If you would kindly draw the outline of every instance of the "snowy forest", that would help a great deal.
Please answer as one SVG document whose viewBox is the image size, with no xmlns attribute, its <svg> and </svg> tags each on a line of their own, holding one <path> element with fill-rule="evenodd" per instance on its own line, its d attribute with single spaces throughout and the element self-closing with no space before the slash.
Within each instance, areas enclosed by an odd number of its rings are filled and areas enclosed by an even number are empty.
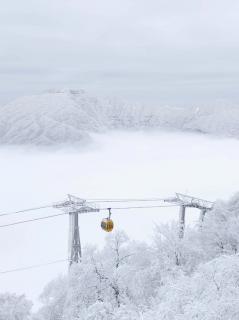
<svg viewBox="0 0 239 320">
<path fill-rule="evenodd" d="M 136 241 L 131 241 L 123 231 L 115 231 L 105 239 L 105 246 L 101 249 L 90 246 L 84 248 L 83 255 L 81 263 L 72 265 L 67 275 L 61 275 L 49 283 L 40 296 L 41 306 L 37 312 L 31 312 L 32 304 L 26 297 L 8 293 L 0 294 L 0 320 L 127 320 L 179 320 L 183 319 L 212 320 L 232 320 L 239 318 L 239 232 L 239 194 L 235 194 L 228 202 L 216 201 L 213 210 L 208 212 L 202 225 L 197 225 L 185 228 L 185 236 L 180 240 L 178 236 L 178 224 L 174 222 L 166 225 L 161 224 L 155 226 L 152 245 Z"/>
</svg>

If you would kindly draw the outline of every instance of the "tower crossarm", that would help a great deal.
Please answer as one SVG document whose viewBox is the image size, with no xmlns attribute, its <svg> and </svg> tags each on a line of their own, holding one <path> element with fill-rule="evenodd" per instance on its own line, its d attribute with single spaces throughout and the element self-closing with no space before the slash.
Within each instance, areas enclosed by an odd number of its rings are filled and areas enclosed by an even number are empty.
<svg viewBox="0 0 239 320">
<path fill-rule="evenodd" d="M 209 210 L 213 209 L 214 203 L 210 201 L 194 197 L 187 195 L 182 194 L 180 193 L 176 193 L 176 196 L 178 200 L 178 203 L 180 203 L 185 206 L 190 207 L 201 209 L 204 209 Z"/>
<path fill-rule="evenodd" d="M 207 200 L 202 199 L 187 195 L 179 193 L 176 193 L 176 197 L 175 197 L 164 199 L 164 201 L 169 203 L 173 203 L 176 205 L 182 206 L 195 208 L 209 210 L 213 209 L 214 203 Z"/>
<path fill-rule="evenodd" d="M 88 202 L 85 200 L 78 197 L 72 195 L 68 195 L 68 200 L 54 204 L 53 207 L 57 209 L 62 209 L 65 213 L 69 214 L 70 213 L 80 213 L 78 214 L 93 212 L 98 212 L 100 211 L 96 204 Z"/>
</svg>

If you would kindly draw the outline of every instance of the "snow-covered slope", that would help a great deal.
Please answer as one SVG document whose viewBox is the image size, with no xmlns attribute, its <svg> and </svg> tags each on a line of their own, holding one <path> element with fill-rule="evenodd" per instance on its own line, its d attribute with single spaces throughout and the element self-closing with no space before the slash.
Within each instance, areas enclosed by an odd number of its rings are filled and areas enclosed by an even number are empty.
<svg viewBox="0 0 239 320">
<path fill-rule="evenodd" d="M 101 120 L 100 114 L 97 110 L 97 100 L 86 97 L 82 92 L 75 94 L 72 92 L 49 92 L 38 95 L 20 98 L 13 102 L 0 108 L 0 143 L 9 144 L 45 144 L 64 143 L 76 141 L 80 141 L 88 136 L 87 131 L 97 131 L 103 129 L 103 124 Z M 74 98 L 76 94 L 77 99 Z"/>
<path fill-rule="evenodd" d="M 82 90 L 77 91 L 71 90 L 64 90 L 62 91 L 53 91 L 31 96 L 23 97 L 16 100 L 0 108 L 0 144 L 26 144 L 45 145 L 52 144 L 81 142 L 90 138 L 90 133 L 95 132 L 102 132 L 113 129 L 129 129 L 133 130 L 142 129 L 161 129 L 163 128 L 181 130 L 187 130 L 220 135 L 239 137 L 239 108 L 233 107 L 206 107 L 202 108 L 176 107 L 163 107 L 133 106 L 109 100 L 105 100 L 94 98 L 89 96 Z"/>
</svg>

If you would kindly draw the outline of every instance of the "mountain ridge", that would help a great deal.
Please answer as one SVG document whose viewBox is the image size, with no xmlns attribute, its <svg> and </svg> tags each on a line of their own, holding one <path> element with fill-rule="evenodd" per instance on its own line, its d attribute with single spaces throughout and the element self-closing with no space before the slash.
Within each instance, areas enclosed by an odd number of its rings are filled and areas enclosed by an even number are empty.
<svg viewBox="0 0 239 320">
<path fill-rule="evenodd" d="M 84 90 L 57 90 L 53 91 L 48 91 L 41 94 L 22 97 L 15 100 L 0 108 L 0 145 L 20 145 L 24 144 L 43 145 L 54 145 L 66 143 L 77 143 L 91 140 L 90 133 L 100 133 L 115 129 L 126 130 L 135 130 L 164 129 L 197 132 L 222 136 L 239 138 L 239 109 L 236 107 L 173 107 L 167 106 L 161 107 L 137 106 L 105 99 L 101 99 L 89 96 Z"/>
</svg>

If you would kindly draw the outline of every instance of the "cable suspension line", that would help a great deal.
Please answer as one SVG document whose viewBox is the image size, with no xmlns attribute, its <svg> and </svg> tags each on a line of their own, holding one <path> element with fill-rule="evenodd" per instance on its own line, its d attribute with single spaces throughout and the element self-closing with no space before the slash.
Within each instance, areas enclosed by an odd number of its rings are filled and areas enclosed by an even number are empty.
<svg viewBox="0 0 239 320">
<path fill-rule="evenodd" d="M 42 217 L 35 218 L 31 219 L 18 221 L 6 224 L 0 225 L 0 228 L 9 227 L 16 225 L 32 222 L 37 221 L 53 218 L 60 216 L 65 215 L 65 213 L 60 213 L 58 214 L 50 215 Z M 110 209 L 115 210 L 119 210 L 138 209 L 142 209 L 161 208 L 165 208 L 179 206 L 175 204 L 170 204 L 172 205 L 164 205 L 146 206 L 138 206 L 120 207 L 111 207 Z M 110 208 L 108 207 L 106 208 L 100 208 L 99 211 L 104 211 L 109 209 Z M 84 212 L 83 214 L 85 214 Z"/>
<path fill-rule="evenodd" d="M 56 214 L 42 217 L 36 218 L 25 220 L 17 221 L 15 222 L 2 225 L 0 225 L 0 228 L 13 226 L 15 225 L 22 224 L 26 223 L 31 222 L 42 220 L 43 220 L 56 217 L 59 216 L 65 215 L 65 213 L 58 213 L 60 214 Z"/>
<path fill-rule="evenodd" d="M 165 200 L 166 199 L 158 198 L 129 198 L 109 199 L 105 199 L 95 198 L 97 199 L 89 198 L 91 199 L 86 199 L 86 201 L 90 201 L 102 203 L 110 202 L 114 203 L 112 202 L 160 202 Z"/>
<path fill-rule="evenodd" d="M 98 209 L 101 211 L 102 210 L 106 210 L 110 209 L 115 210 L 120 210 L 137 209 L 143 209 L 160 208 L 165 208 L 178 206 L 178 204 L 173 204 L 169 205 L 160 205 L 144 206 L 137 206 L 121 207 L 110 207 Z"/>
<path fill-rule="evenodd" d="M 4 274 L 16 272 L 28 270 L 42 267 L 51 265 L 61 263 L 70 261 L 67 259 L 63 259 L 61 260 L 57 260 L 45 263 L 34 265 L 18 268 L 12 269 L 1 271 L 0 270 L 0 274 Z"/>
<path fill-rule="evenodd" d="M 52 205 L 46 205 L 44 206 L 36 207 L 24 209 L 22 210 L 16 211 L 5 213 L 0 213 L 0 217 L 3 216 L 13 215 L 16 214 L 23 213 L 31 211 L 34 211 L 47 208 L 52 208 Z"/>
<path fill-rule="evenodd" d="M 129 198 L 116 198 L 108 199 L 110 198 L 100 199 L 101 198 L 94 199 L 90 198 L 92 199 L 86 199 L 86 201 L 93 201 L 99 203 L 108 203 L 135 202 L 154 202 L 163 201 L 166 199 L 158 198 L 137 198 L 133 199 Z M 16 211 L 8 212 L 4 213 L 0 213 L 0 217 L 2 217 L 12 215 L 29 212 L 31 211 L 35 211 L 48 208 L 53 208 L 53 206 L 52 204 L 48 204 L 50 205 L 46 205 L 37 207 L 28 208 Z"/>
</svg>

